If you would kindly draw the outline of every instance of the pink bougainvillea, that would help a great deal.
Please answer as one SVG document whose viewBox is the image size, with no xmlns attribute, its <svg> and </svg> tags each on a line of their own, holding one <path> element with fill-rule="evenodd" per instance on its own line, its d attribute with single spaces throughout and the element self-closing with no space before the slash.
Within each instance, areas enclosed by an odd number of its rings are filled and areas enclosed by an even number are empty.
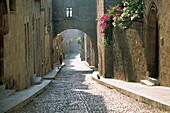
<svg viewBox="0 0 170 113">
<path fill-rule="evenodd" d="M 102 29 L 100 33 L 104 35 L 105 41 L 105 46 L 106 46 L 110 43 L 109 40 L 111 39 L 112 35 L 112 29 L 113 27 L 112 22 L 114 21 L 113 18 L 114 17 L 116 17 L 121 16 L 123 8 L 122 10 L 121 7 L 113 7 L 111 6 L 109 10 L 108 9 L 107 13 L 104 14 L 100 19 L 101 23 L 99 25 Z"/>
<path fill-rule="evenodd" d="M 114 21 L 110 18 L 121 16 L 123 8 L 122 10 L 121 7 L 116 7 L 110 6 L 110 9 L 107 11 L 109 12 L 107 12 L 100 18 L 101 24 L 100 25 L 102 29 L 103 30 L 99 33 L 104 34 L 106 33 L 105 30 L 112 25 L 111 24 L 110 22 Z"/>
</svg>

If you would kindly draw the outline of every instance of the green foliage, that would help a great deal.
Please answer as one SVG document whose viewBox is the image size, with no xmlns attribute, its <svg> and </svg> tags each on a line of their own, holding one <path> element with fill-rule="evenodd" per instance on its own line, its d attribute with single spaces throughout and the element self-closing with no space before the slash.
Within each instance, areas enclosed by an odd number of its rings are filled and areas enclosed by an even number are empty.
<svg viewBox="0 0 170 113">
<path fill-rule="evenodd" d="M 109 45 L 111 41 L 112 37 L 112 28 L 115 27 L 119 27 L 125 30 L 129 29 L 134 21 L 138 19 L 144 18 L 143 17 L 143 4 L 142 0 L 125 0 L 127 1 L 123 1 L 115 7 L 110 6 L 110 8 L 107 12 L 103 17 L 100 18 L 101 22 L 100 26 L 102 27 L 102 31 L 99 33 L 104 34 L 105 44 L 105 46 Z"/>
<path fill-rule="evenodd" d="M 129 0 L 125 1 L 122 1 L 123 7 L 124 7 L 122 13 L 122 15 L 118 17 L 112 19 L 114 20 L 113 24 L 115 28 L 116 26 L 121 28 L 125 30 L 129 29 L 131 26 L 133 22 L 134 21 L 138 19 L 144 18 L 143 17 L 143 4 L 142 0 Z"/>
<path fill-rule="evenodd" d="M 77 40 L 77 44 L 81 45 L 80 44 L 81 37 L 79 37 L 75 40 Z"/>
<path fill-rule="evenodd" d="M 119 7 L 110 7 L 110 8 L 106 14 L 102 17 L 99 19 L 103 22 L 99 25 L 102 27 L 103 30 L 99 33 L 104 34 L 104 37 L 105 41 L 104 39 L 105 43 L 105 46 L 109 45 L 111 41 L 112 37 L 112 31 L 113 27 L 112 23 L 113 21 L 113 17 L 115 17 L 121 15 L 121 10 L 123 10 Z"/>
</svg>

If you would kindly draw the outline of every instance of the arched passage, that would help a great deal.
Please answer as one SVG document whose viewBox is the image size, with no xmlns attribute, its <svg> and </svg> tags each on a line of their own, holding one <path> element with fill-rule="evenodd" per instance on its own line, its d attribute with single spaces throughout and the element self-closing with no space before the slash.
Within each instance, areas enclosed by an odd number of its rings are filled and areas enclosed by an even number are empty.
<svg viewBox="0 0 170 113">
<path fill-rule="evenodd" d="M 67 55 L 67 54 L 75 52 L 79 52 L 81 57 L 82 62 L 83 61 L 87 61 L 91 66 L 95 66 L 95 52 L 94 48 L 93 43 L 88 34 L 80 30 L 76 29 L 68 29 L 66 30 L 61 32 L 60 34 L 62 37 L 63 38 L 62 45 L 63 56 Z M 80 40 L 80 42 L 78 45 L 78 40 Z"/>
<path fill-rule="evenodd" d="M 96 0 L 85 0 L 87 1 L 79 0 L 53 0 L 53 20 L 53 36 L 55 36 L 63 31 L 67 30 L 68 29 L 76 29 L 80 30 L 84 32 L 88 35 L 90 41 L 89 46 L 93 49 L 90 49 L 91 53 L 89 60 L 91 61 L 90 64 L 91 65 L 97 67 L 98 65 L 98 58 L 97 43 L 97 39 L 96 20 Z"/>
<path fill-rule="evenodd" d="M 158 37 L 159 33 L 158 29 L 158 25 L 157 12 L 156 7 L 152 6 L 150 9 L 148 17 L 148 24 L 147 28 L 148 26 L 147 33 L 147 40 L 146 38 L 147 42 L 147 68 L 149 72 L 149 76 L 154 78 L 158 78 L 159 76 L 159 41 Z"/>
</svg>

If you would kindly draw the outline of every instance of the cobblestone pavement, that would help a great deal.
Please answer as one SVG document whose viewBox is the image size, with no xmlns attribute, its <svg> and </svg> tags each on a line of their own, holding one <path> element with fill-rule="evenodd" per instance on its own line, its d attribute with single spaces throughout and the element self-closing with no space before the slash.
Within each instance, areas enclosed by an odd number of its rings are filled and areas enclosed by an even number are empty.
<svg viewBox="0 0 170 113">
<path fill-rule="evenodd" d="M 122 94 L 113 89 L 110 89 L 106 87 L 99 84 L 91 79 L 91 74 L 89 73 L 89 69 L 81 62 L 78 54 L 71 54 L 68 60 L 66 60 L 66 65 L 60 72 L 56 80 L 53 80 L 52 83 L 43 94 L 39 95 L 36 99 L 20 110 L 16 112 L 19 113 L 162 113 L 165 111 L 160 111 L 159 109 L 155 108 L 143 103 L 141 103 Z"/>
</svg>

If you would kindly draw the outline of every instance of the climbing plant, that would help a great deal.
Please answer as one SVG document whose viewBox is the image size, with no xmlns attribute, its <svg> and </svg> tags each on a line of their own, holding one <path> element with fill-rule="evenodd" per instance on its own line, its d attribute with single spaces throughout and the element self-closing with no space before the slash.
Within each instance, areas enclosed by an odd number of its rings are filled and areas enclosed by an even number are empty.
<svg viewBox="0 0 170 113">
<path fill-rule="evenodd" d="M 137 19 L 143 18 L 143 4 L 142 0 L 126 0 L 128 1 L 123 1 L 115 7 L 112 6 L 111 5 L 109 10 L 107 10 L 106 14 L 100 18 L 101 23 L 100 25 L 102 29 L 102 31 L 100 33 L 104 35 L 105 45 L 106 46 L 110 44 L 112 37 L 112 31 L 113 27 L 119 27 L 125 30 L 129 29 L 132 24 L 132 22 L 136 20 Z"/>
<path fill-rule="evenodd" d="M 80 44 L 81 37 L 79 37 L 75 40 L 77 40 L 77 44 L 81 45 Z"/>
</svg>

